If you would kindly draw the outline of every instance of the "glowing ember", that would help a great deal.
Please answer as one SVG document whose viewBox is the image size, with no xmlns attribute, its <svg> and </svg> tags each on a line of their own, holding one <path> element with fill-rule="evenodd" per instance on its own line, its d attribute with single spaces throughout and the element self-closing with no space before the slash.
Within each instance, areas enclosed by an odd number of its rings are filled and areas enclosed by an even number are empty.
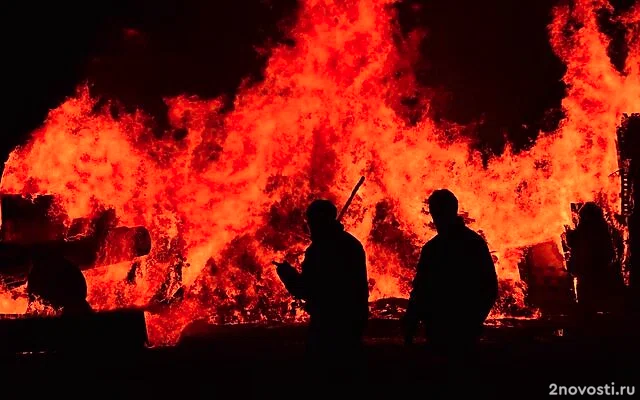
<svg viewBox="0 0 640 400">
<path fill-rule="evenodd" d="M 619 211 L 619 180 L 610 174 L 617 170 L 615 130 L 622 113 L 640 110 L 640 42 L 637 31 L 629 30 L 626 75 L 616 71 L 606 55 L 607 39 L 597 30 L 595 10 L 608 3 L 578 0 L 573 8 L 564 5 L 555 9 L 549 40 L 567 66 L 568 95 L 563 102 L 567 117 L 555 134 L 540 137 L 531 150 L 515 155 L 510 149 L 483 168 L 481 159 L 457 133 L 457 127 L 424 119 L 414 126 L 406 121 L 398 97 L 415 87 L 410 75 L 394 78 L 412 56 L 400 52 L 391 39 L 395 29 L 391 0 L 306 0 L 293 33 L 297 46 L 274 48 L 262 84 L 240 90 L 233 112 L 221 114 L 219 101 L 182 97 L 167 99 L 172 124 L 189 132 L 183 140 L 154 138 L 145 114 L 122 114 L 115 120 L 106 109 L 96 110 L 86 88 L 54 110 L 26 147 L 13 151 L 1 182 L 3 192 L 58 195 L 71 219 L 92 215 L 97 205 L 114 208 L 122 226 L 147 226 L 153 239 L 152 253 L 133 266 L 130 262 L 86 272 L 92 307 L 103 309 L 154 304 L 147 317 L 153 343 L 174 343 L 185 324 L 200 318 L 218 323 L 299 319 L 269 262 L 285 256 L 295 261 L 307 243 L 300 235 L 303 210 L 312 198 L 322 196 L 343 204 L 361 174 L 367 178 L 344 220 L 346 227 L 366 244 L 373 299 L 407 296 L 419 247 L 434 234 L 422 204 L 433 188 L 448 187 L 456 194 L 474 229 L 481 229 L 498 261 L 498 273 L 510 296 L 523 301 L 516 285 L 522 247 L 551 240 L 559 242 L 565 224 L 571 224 L 570 203 L 599 199 L 613 212 Z M 0 293 L 0 313 L 23 312 L 26 304 L 12 300 L 8 293 Z M 623 17 L 629 28 L 640 20 L 640 10 L 637 6 Z M 412 49 L 415 34 L 402 50 Z"/>
</svg>

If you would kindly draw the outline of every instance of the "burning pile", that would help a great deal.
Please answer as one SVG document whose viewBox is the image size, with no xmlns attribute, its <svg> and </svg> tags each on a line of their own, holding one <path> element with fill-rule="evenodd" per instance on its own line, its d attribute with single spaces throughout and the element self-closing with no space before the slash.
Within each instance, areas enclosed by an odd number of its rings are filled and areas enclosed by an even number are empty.
<svg viewBox="0 0 640 400">
<path fill-rule="evenodd" d="M 640 109 L 640 43 L 637 26 L 640 16 L 638 5 L 624 15 L 629 52 L 624 75 L 613 67 L 607 55 L 608 39 L 597 29 L 596 10 L 608 6 L 606 2 L 576 0 L 574 4 L 557 6 L 549 32 L 553 48 L 566 64 L 567 97 L 562 101 L 566 116 L 557 132 L 540 137 L 530 150 L 516 154 L 508 148 L 502 156 L 491 159 L 486 166 L 459 133 L 463 127 L 424 118 L 411 124 L 400 98 L 416 89 L 412 74 L 399 74 L 413 57 L 395 45 L 392 0 L 304 1 L 292 35 L 296 45 L 273 48 L 263 83 L 240 89 L 233 111 L 221 112 L 221 101 L 186 97 L 168 98 L 170 124 L 187 132 L 182 138 L 156 139 L 151 132 L 149 117 L 140 112 L 115 116 L 90 96 L 86 87 L 55 109 L 27 145 L 12 152 L 2 180 L 2 191 L 27 195 L 54 194 L 71 219 L 92 216 L 100 208 L 113 208 L 122 226 L 146 226 L 154 243 L 150 254 L 135 261 L 87 271 L 90 304 L 99 309 L 158 304 L 147 314 L 151 339 L 155 344 L 174 342 L 185 325 L 199 318 L 218 323 L 301 319 L 269 265 L 273 258 L 299 259 L 307 242 L 301 233 L 303 211 L 312 198 L 326 197 L 342 205 L 359 175 L 367 178 L 343 222 L 366 245 L 372 299 L 407 296 L 420 246 L 434 233 L 422 203 L 432 189 L 448 187 L 456 194 L 472 228 L 482 231 L 495 255 L 505 303 L 523 307 L 518 266 L 526 246 L 551 241 L 559 245 L 564 226 L 571 223 L 570 203 L 597 200 L 611 213 L 619 212 L 620 179 L 611 175 L 617 168 L 615 132 L 622 113 Z M 0 301 L 4 313 L 25 311 L 5 293 Z"/>
</svg>

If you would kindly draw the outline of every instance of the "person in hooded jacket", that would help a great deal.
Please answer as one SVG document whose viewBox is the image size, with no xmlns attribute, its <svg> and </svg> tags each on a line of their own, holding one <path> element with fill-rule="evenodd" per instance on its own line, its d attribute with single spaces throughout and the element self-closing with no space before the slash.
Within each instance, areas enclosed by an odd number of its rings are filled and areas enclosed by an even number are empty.
<svg viewBox="0 0 640 400">
<path fill-rule="evenodd" d="M 365 250 L 360 242 L 354 236 L 347 232 L 337 219 L 337 209 L 334 204 L 327 200 L 314 200 L 306 211 L 306 220 L 311 237 L 311 245 L 306 249 L 300 272 L 286 262 L 276 263 L 278 276 L 292 296 L 304 301 L 306 311 L 310 317 L 307 341 L 308 355 L 315 361 L 327 361 L 334 366 L 351 360 L 360 351 L 369 313 L 368 299 L 369 295 Z"/>
</svg>

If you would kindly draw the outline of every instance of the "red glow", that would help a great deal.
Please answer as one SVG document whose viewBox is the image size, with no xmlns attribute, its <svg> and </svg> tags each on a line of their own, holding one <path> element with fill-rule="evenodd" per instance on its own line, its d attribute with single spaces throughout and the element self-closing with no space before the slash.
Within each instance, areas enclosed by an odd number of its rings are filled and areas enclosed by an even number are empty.
<svg viewBox="0 0 640 400">
<path fill-rule="evenodd" d="M 500 280 L 519 282 L 518 265 L 522 247 L 551 240 L 559 242 L 565 224 L 571 224 L 570 202 L 589 201 L 600 196 L 612 211 L 619 210 L 619 179 L 611 174 L 618 169 L 614 131 L 623 113 L 640 110 L 640 43 L 637 27 L 640 17 L 638 5 L 625 15 L 630 50 L 625 76 L 613 69 L 606 54 L 607 39 L 597 29 L 594 10 L 598 2 L 578 0 L 575 7 L 558 6 L 549 29 L 551 44 L 567 66 L 568 96 L 562 101 L 568 115 L 556 133 L 540 137 L 532 150 L 515 155 L 509 149 L 500 157 L 492 159 L 486 169 L 465 140 L 457 136 L 458 127 L 425 119 L 410 127 L 402 117 L 399 96 L 416 88 L 409 74 L 395 79 L 393 73 L 411 60 L 412 39 L 400 51 L 391 40 L 395 27 L 389 0 L 305 0 L 293 33 L 297 46 L 274 48 L 262 84 L 240 90 L 233 113 L 220 114 L 220 101 L 181 97 L 167 99 L 172 123 L 189 131 L 183 141 L 153 139 L 146 117 L 140 113 L 124 115 L 115 121 L 105 109 L 92 113 L 94 103 L 85 87 L 50 113 L 29 144 L 12 152 L 0 184 L 3 192 L 58 195 L 70 218 L 92 215 L 95 203 L 114 208 L 122 226 L 147 226 L 153 239 L 152 254 L 143 258 L 135 285 L 126 281 L 131 262 L 87 271 L 92 306 L 99 309 L 147 305 L 170 271 L 184 257 L 182 280 L 185 290 L 183 301 L 148 314 L 149 331 L 155 344 L 174 343 L 186 323 L 199 319 L 221 322 L 261 321 L 304 317 L 288 314 L 290 300 L 269 264 L 272 259 L 299 256 L 306 243 L 299 235 L 300 227 L 283 221 L 300 213 L 312 197 L 323 196 L 343 204 L 361 174 L 367 177 L 343 222 L 364 243 L 368 254 L 369 276 L 374 281 L 371 298 L 406 297 L 415 266 L 407 262 L 407 251 L 388 236 L 379 241 L 374 234 L 376 205 L 385 202 L 398 227 L 385 233 L 401 232 L 416 249 L 434 234 L 421 210 L 430 190 L 447 186 L 458 196 L 463 211 L 473 219 L 472 228 L 482 230 L 496 256 Z M 23 312 L 26 305 L 0 292 L 0 312 Z M 565 28 L 570 17 L 583 26 L 567 35 Z M 512 295 L 521 300 L 522 295 L 514 285 Z"/>
</svg>

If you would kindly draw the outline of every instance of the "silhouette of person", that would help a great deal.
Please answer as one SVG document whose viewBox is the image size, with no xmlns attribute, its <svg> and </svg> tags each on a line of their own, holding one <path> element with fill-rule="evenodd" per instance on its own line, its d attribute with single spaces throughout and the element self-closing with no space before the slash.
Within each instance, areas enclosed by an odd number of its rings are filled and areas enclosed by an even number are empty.
<svg viewBox="0 0 640 400">
<path fill-rule="evenodd" d="M 27 282 L 27 291 L 30 303 L 38 299 L 42 300 L 45 304 L 62 311 L 62 315 L 76 315 L 91 312 L 91 308 L 86 300 L 87 294 L 87 285 L 84 276 L 78 267 L 69 261 L 62 255 L 56 252 L 44 252 L 32 256 L 32 266 L 29 272 Z"/>
<path fill-rule="evenodd" d="M 365 252 L 361 243 L 353 236 L 344 230 L 343 224 L 336 220 L 338 209 L 328 200 L 314 200 L 306 211 L 306 218 L 311 237 L 311 244 L 306 250 L 300 273 L 287 262 L 277 263 L 277 273 L 288 291 L 295 297 L 305 301 L 305 309 L 310 317 L 307 345 L 308 354 L 310 363 L 322 368 L 348 366 L 352 362 L 357 362 L 368 317 L 368 287 Z"/>
<path fill-rule="evenodd" d="M 428 200 L 429 210 L 438 234 L 422 248 L 404 321 L 405 335 L 405 343 L 412 344 L 419 322 L 424 322 L 427 339 L 433 345 L 435 350 L 449 354 L 470 349 L 481 336 L 483 324 L 496 300 L 498 292 L 498 282 L 493 260 L 485 240 L 478 234 L 466 226 L 464 221 L 458 214 L 458 200 L 450 190 L 443 189 L 434 191 Z"/>
<path fill-rule="evenodd" d="M 616 292 L 617 284 L 622 278 L 617 276 L 614 265 L 616 255 L 612 237 L 602 209 L 596 204 L 591 201 L 583 205 L 579 212 L 579 221 L 576 229 L 568 233 L 567 240 L 570 250 L 570 255 L 568 265 L 568 271 L 577 278 L 576 288 L 579 307 L 586 315 L 601 311 Z"/>
</svg>

